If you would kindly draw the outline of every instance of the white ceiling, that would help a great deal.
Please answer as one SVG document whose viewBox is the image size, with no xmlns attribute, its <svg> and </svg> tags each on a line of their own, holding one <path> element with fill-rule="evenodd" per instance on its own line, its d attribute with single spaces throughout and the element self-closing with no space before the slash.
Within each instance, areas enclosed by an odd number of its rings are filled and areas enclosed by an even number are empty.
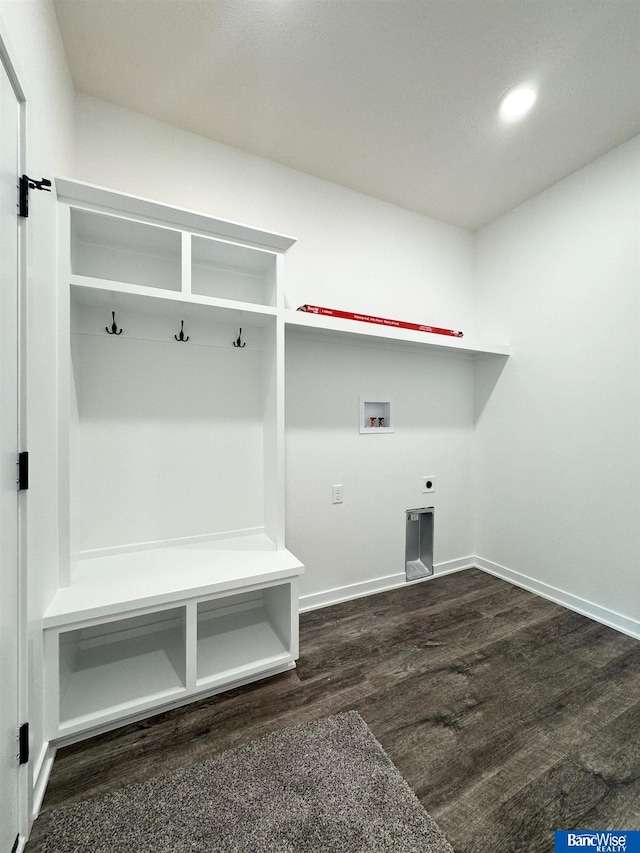
<svg viewBox="0 0 640 853">
<path fill-rule="evenodd" d="M 400 206 L 474 230 L 640 132 L 640 0 L 56 0 L 57 16 L 76 89 L 188 130 Z M 535 110 L 519 124 L 503 125 L 494 107 L 504 89 L 523 80 L 537 80 L 541 93 Z"/>
</svg>

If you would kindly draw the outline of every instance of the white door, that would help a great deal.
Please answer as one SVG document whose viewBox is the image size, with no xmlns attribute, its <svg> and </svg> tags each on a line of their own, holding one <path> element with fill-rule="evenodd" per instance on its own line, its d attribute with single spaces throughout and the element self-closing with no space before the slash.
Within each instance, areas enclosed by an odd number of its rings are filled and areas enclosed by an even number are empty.
<svg viewBox="0 0 640 853">
<path fill-rule="evenodd" d="M 17 759 L 17 734 L 19 725 L 18 658 L 19 639 L 18 594 L 18 492 L 17 488 L 18 422 L 18 244 L 17 190 L 19 145 L 19 104 L 0 55 L 0 853 L 11 853 L 20 830 L 19 789 L 20 774 Z"/>
</svg>

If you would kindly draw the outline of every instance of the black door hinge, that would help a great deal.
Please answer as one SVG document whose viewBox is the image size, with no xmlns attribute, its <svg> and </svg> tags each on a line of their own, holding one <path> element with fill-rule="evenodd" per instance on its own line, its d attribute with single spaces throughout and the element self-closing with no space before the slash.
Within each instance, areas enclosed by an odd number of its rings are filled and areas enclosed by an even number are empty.
<svg viewBox="0 0 640 853">
<path fill-rule="evenodd" d="M 19 179 L 19 216 L 24 217 L 28 217 L 29 213 L 29 189 L 35 189 L 50 192 L 52 184 L 50 180 L 43 178 L 39 180 L 33 179 L 23 174 Z"/>
<path fill-rule="evenodd" d="M 27 763 L 29 759 L 29 722 L 22 724 L 19 729 L 18 736 L 18 763 L 22 765 Z"/>
<path fill-rule="evenodd" d="M 18 485 L 18 490 L 27 490 L 29 487 L 29 453 L 26 451 L 18 453 L 18 477 L 17 481 Z"/>
</svg>

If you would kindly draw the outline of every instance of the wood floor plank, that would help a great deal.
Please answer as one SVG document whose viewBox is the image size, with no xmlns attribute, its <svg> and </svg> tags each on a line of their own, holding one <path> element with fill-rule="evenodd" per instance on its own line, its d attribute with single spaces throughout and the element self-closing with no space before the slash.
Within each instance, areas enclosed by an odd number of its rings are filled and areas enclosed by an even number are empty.
<svg viewBox="0 0 640 853">
<path fill-rule="evenodd" d="M 466 571 L 301 615 L 301 656 L 296 670 L 177 709 L 60 750 L 27 853 L 40 853 L 51 809 L 189 764 L 291 724 L 354 709 L 361 714 L 458 853 L 550 853 L 555 829 L 640 829 L 640 642 L 477 570 Z"/>
</svg>

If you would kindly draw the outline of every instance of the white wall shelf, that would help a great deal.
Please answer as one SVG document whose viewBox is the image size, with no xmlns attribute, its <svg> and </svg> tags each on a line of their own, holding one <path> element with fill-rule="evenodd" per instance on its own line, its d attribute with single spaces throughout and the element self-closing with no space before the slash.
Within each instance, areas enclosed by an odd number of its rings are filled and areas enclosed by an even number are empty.
<svg viewBox="0 0 640 853">
<path fill-rule="evenodd" d="M 507 344 L 475 341 L 464 337 L 460 338 L 376 325 L 347 319 L 324 316 L 288 309 L 284 309 L 283 313 L 285 324 L 291 332 L 312 336 L 320 337 L 328 341 L 333 340 L 367 346 L 395 346 L 405 349 L 419 348 L 433 353 L 468 358 L 476 358 L 490 356 L 509 356 L 510 350 Z"/>
<path fill-rule="evenodd" d="M 216 312 L 221 318 L 225 313 L 231 318 L 253 323 L 263 322 L 260 318 L 275 317 L 277 313 L 276 309 L 270 306 L 193 294 L 187 294 L 116 282 L 104 279 L 70 276 L 70 283 L 72 290 L 72 298 L 76 301 L 100 305 L 109 310 L 123 308 L 150 313 L 177 316 L 208 317 L 215 318 Z"/>
</svg>

